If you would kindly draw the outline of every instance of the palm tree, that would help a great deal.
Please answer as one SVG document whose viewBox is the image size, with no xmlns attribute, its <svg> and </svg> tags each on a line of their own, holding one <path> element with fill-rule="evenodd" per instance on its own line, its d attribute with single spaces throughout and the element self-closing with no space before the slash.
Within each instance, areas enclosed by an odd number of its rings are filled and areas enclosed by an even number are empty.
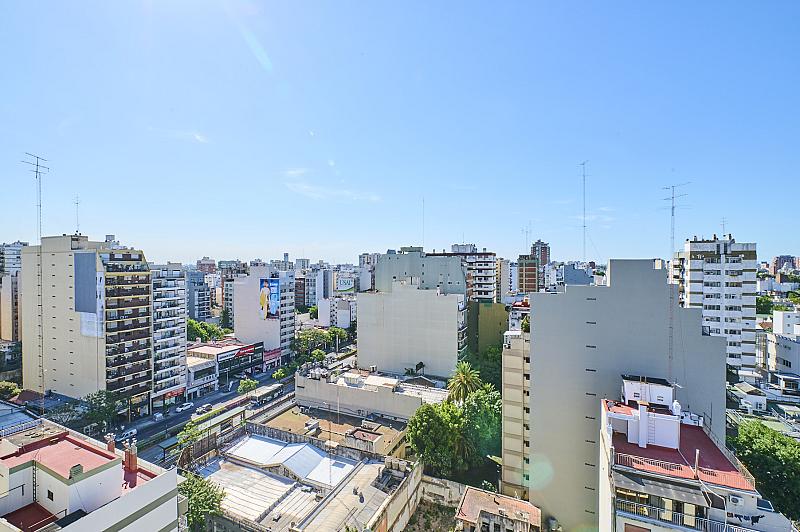
<svg viewBox="0 0 800 532">
<path fill-rule="evenodd" d="M 462 403 L 469 394 L 481 388 L 482 384 L 478 371 L 472 368 L 471 363 L 462 361 L 457 363 L 456 369 L 453 375 L 448 382 L 449 399 L 458 403 Z"/>
</svg>

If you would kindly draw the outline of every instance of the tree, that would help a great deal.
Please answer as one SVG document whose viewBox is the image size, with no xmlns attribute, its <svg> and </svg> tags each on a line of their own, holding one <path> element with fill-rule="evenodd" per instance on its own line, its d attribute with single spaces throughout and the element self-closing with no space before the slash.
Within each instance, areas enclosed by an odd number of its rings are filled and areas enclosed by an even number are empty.
<svg viewBox="0 0 800 532">
<path fill-rule="evenodd" d="M 221 503 L 225 495 L 225 491 L 210 481 L 192 473 L 188 473 L 184 482 L 179 485 L 178 491 L 188 499 L 187 521 L 191 530 L 198 531 L 205 530 L 207 516 L 221 515 Z"/>
<path fill-rule="evenodd" d="M 240 394 L 245 394 L 250 392 L 254 390 L 258 387 L 258 381 L 253 379 L 242 379 L 239 383 L 237 391 Z"/>
<path fill-rule="evenodd" d="M 207 342 L 209 338 L 207 331 L 201 326 L 201 322 L 199 322 L 190 318 L 187 324 L 187 339 L 190 341 L 196 341 Z"/>
<path fill-rule="evenodd" d="M 445 476 L 450 476 L 454 469 L 455 454 L 451 423 L 443 411 L 442 405 L 426 404 L 421 405 L 410 419 L 407 428 L 406 437 L 409 444 L 419 458 L 433 473 Z"/>
<path fill-rule="evenodd" d="M 449 400 L 462 404 L 469 394 L 479 389 L 482 384 L 478 371 L 472 368 L 471 363 L 462 361 L 457 364 L 454 374 L 448 382 L 447 386 L 449 393 Z"/>
<path fill-rule="evenodd" d="M 756 300 L 756 314 L 771 314 L 773 310 L 773 303 L 772 299 L 768 296 L 758 296 Z"/>
<path fill-rule="evenodd" d="M 530 331 L 530 316 L 525 316 L 522 321 L 521 324 L 521 328 L 523 332 L 529 333 Z"/>
<path fill-rule="evenodd" d="M 347 331 L 349 338 L 350 341 L 353 342 L 357 339 L 357 321 L 356 319 L 352 319 L 349 326 L 348 325 Z"/>
<path fill-rule="evenodd" d="M 325 361 L 324 360 L 326 355 L 324 351 L 320 349 L 316 349 L 311 352 L 311 357 L 312 361 L 319 362 Z"/>
<path fill-rule="evenodd" d="M 328 329 L 328 333 L 330 336 L 330 341 L 333 347 L 337 346 L 337 339 L 339 345 L 344 344 L 347 340 L 348 336 L 347 331 L 341 328 L 333 326 Z"/>
<path fill-rule="evenodd" d="M 13 382 L 7 381 L 0 381 L 0 399 L 7 400 L 19 394 L 21 390 L 17 384 Z"/>
<path fill-rule="evenodd" d="M 491 385 L 486 384 L 482 388 L 471 393 L 464 402 L 463 409 L 466 422 L 465 429 L 467 439 L 472 442 L 478 457 L 482 457 L 490 455 L 499 455 L 501 451 L 501 428 L 502 400 L 499 392 Z"/>
<path fill-rule="evenodd" d="M 800 519 L 800 442 L 767 427 L 759 421 L 747 421 L 739 425 L 737 434 L 731 441 L 739 457 L 756 479 L 756 488 L 781 512 L 789 518 L 795 520 Z"/>
<path fill-rule="evenodd" d="M 318 319 L 318 308 L 316 305 L 309 307 L 308 311 L 310 319 Z"/>
<path fill-rule="evenodd" d="M 198 427 L 197 421 L 190 421 L 185 425 L 181 432 L 178 433 L 177 438 L 181 448 L 183 448 L 191 445 L 195 442 L 199 440 L 202 435 Z"/>
<path fill-rule="evenodd" d="M 101 426 L 103 430 L 107 430 L 116 416 L 121 406 L 119 397 L 116 393 L 105 390 L 100 390 L 84 397 L 82 401 L 86 410 L 83 416 L 89 424 L 97 424 Z"/>
<path fill-rule="evenodd" d="M 226 309 L 222 309 L 220 317 L 220 324 L 222 328 L 227 329 L 232 329 L 233 325 L 230 318 L 230 312 Z"/>
<path fill-rule="evenodd" d="M 289 375 L 288 374 L 287 370 L 284 368 L 279 368 L 272 374 L 272 378 L 276 380 L 280 380 L 285 378 Z"/>
<path fill-rule="evenodd" d="M 478 354 L 468 351 L 463 359 L 469 363 L 479 372 L 481 380 L 485 383 L 489 383 L 499 390 L 502 384 L 501 376 L 502 352 L 502 346 L 488 346 L 482 353 Z"/>
</svg>

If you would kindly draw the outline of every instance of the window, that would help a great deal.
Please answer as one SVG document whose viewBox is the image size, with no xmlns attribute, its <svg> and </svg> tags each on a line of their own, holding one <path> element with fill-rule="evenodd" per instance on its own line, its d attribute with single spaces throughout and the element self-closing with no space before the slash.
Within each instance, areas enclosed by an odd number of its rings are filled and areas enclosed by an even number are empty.
<svg viewBox="0 0 800 532">
<path fill-rule="evenodd" d="M 52 491 L 50 490 L 48 490 L 47 493 L 47 498 L 51 501 L 55 500 L 54 499 L 54 495 Z"/>
</svg>

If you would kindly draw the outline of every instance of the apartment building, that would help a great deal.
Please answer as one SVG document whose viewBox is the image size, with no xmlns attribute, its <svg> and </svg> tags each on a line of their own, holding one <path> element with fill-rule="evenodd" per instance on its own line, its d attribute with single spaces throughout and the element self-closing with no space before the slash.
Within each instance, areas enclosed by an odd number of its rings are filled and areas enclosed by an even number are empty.
<svg viewBox="0 0 800 532">
<path fill-rule="evenodd" d="M 356 318 L 357 314 L 357 304 L 355 295 L 351 294 L 344 295 L 320 300 L 318 304 L 318 317 L 319 325 L 323 327 L 329 327 L 333 326 L 345 329 L 347 329 Z"/>
<path fill-rule="evenodd" d="M 539 239 L 531 245 L 531 256 L 538 261 L 539 269 L 537 277 L 537 291 L 543 291 L 545 288 L 545 284 L 544 267 L 551 261 L 550 246 L 549 244 Z"/>
<path fill-rule="evenodd" d="M 233 282 L 234 294 L 234 330 L 236 338 L 247 343 L 263 342 L 265 352 L 273 353 L 277 352 L 282 363 L 287 363 L 292 353 L 291 345 L 295 332 L 295 274 L 293 270 L 284 271 L 275 269 L 270 266 L 252 266 L 248 276 L 238 278 Z"/>
<path fill-rule="evenodd" d="M 798 268 L 798 257 L 790 255 L 781 255 L 773 258 L 770 263 L 768 271 L 773 275 L 776 275 L 777 273 L 785 268 L 790 270 Z"/>
<path fill-rule="evenodd" d="M 14 275 L 19 274 L 22 266 L 21 255 L 23 248 L 29 245 L 28 242 L 17 241 L 9 244 L 6 243 L 0 244 L 0 275 Z"/>
<path fill-rule="evenodd" d="M 599 398 L 618 396 L 619 375 L 631 372 L 642 375 L 666 375 L 670 382 L 678 382 L 676 398 L 704 419 L 710 430 L 719 438 L 725 438 L 725 340 L 703 332 L 701 309 L 679 307 L 676 293 L 672 308 L 675 340 L 670 357 L 669 338 L 670 291 L 678 288 L 667 283 L 667 273 L 656 260 L 611 260 L 607 272 L 607 286 L 566 286 L 563 293 L 535 293 L 530 296 L 531 316 L 530 343 L 521 332 L 507 338 L 503 353 L 503 468 L 500 490 L 506 494 L 523 496 L 542 509 L 543 517 L 557 519 L 565 530 L 598 529 L 598 518 Z"/>
<path fill-rule="evenodd" d="M 295 271 L 301 271 L 309 268 L 310 266 L 310 259 L 306 258 L 297 258 L 294 262 L 294 267 Z"/>
<path fill-rule="evenodd" d="M 773 311 L 773 324 L 772 329 L 775 334 L 796 334 L 797 326 L 800 326 L 800 310 L 793 310 L 791 311 Z"/>
<path fill-rule="evenodd" d="M 529 294 L 537 292 L 540 284 L 543 284 L 543 279 L 540 283 L 540 264 L 537 258 L 532 255 L 519 255 L 517 262 L 518 292 L 522 294 Z"/>
<path fill-rule="evenodd" d="M 466 300 L 464 294 L 446 294 L 438 289 L 422 289 L 415 278 L 393 282 L 389 291 L 357 293 L 357 322 L 359 347 L 358 364 L 361 368 L 375 367 L 379 371 L 403 375 L 407 369 L 421 373 L 447 378 L 453 373 L 458 359 L 467 347 Z"/>
<path fill-rule="evenodd" d="M 0 487 L 5 495 L 0 502 L 0 529 L 11 532 L 39 530 L 73 532 L 108 530 L 145 531 L 177 531 L 186 529 L 187 500 L 178 493 L 178 484 L 183 481 L 176 469 L 166 470 L 139 459 L 135 440 L 124 444 L 124 449 L 117 449 L 111 433 L 104 444 L 44 419 L 30 419 L 3 428 L 0 461 Z M 14 415 L 24 419 L 24 411 L 17 411 Z"/>
<path fill-rule="evenodd" d="M 153 353 L 153 385 L 152 400 L 153 412 L 177 402 L 178 397 L 186 396 L 186 381 L 187 305 L 186 282 L 181 264 L 177 263 L 168 263 L 159 265 L 151 265 Z"/>
<path fill-rule="evenodd" d="M 24 247 L 22 256 L 21 311 L 23 354 L 23 386 L 34 391 L 49 390 L 71 397 L 81 397 L 99 390 L 113 391 L 128 401 L 132 415 L 145 415 L 149 413 L 153 379 L 151 272 L 143 251 L 122 246 L 109 234 L 103 242 L 90 241 L 85 235 L 63 235 L 43 238 L 41 245 Z"/>
<path fill-rule="evenodd" d="M 420 289 L 439 289 L 442 294 L 467 294 L 467 271 L 466 266 L 459 256 L 434 255 L 426 254 L 421 247 L 402 247 L 399 252 L 391 250 L 379 256 L 375 269 L 375 289 L 380 292 L 388 292 L 392 290 L 392 285 L 395 281 L 410 278 L 416 279 Z"/>
<path fill-rule="evenodd" d="M 221 305 L 227 312 L 231 320 L 231 324 L 235 325 L 234 306 L 233 300 L 234 296 L 233 284 L 236 279 L 247 275 L 249 270 L 248 264 L 239 260 L 222 260 L 218 262 L 218 271 L 220 275 L 220 282 L 222 297 Z"/>
<path fill-rule="evenodd" d="M 489 302 L 495 302 L 497 298 L 497 290 L 496 253 L 487 251 L 485 247 L 480 252 L 475 244 L 452 244 L 451 252 L 431 253 L 426 255 L 430 257 L 445 256 L 459 257 L 466 268 L 466 293 L 468 301 Z"/>
<path fill-rule="evenodd" d="M 600 530 L 639 531 L 643 530 L 676 531 L 694 530 L 752 532 L 791 532 L 796 530 L 788 519 L 773 508 L 770 502 L 761 498 L 752 476 L 744 466 L 725 446 L 722 439 L 709 429 L 704 416 L 692 412 L 676 399 L 675 384 L 661 378 L 623 374 L 620 399 L 601 399 L 600 453 L 598 466 Z"/>
<path fill-rule="evenodd" d="M 20 340 L 19 323 L 19 273 L 21 269 L 21 252 L 24 247 L 29 246 L 27 242 L 16 241 L 10 244 L 0 244 L 0 340 L 15 342 Z"/>
<path fill-rule="evenodd" d="M 204 258 L 196 260 L 196 268 L 197 270 L 207 274 L 211 274 L 216 273 L 217 268 L 215 260 L 206 256 L 202 257 Z"/>
<path fill-rule="evenodd" d="M 511 261 L 507 259 L 497 258 L 495 262 L 496 296 L 496 302 L 501 303 L 509 303 L 514 293 L 512 292 Z"/>
<path fill-rule="evenodd" d="M 317 305 L 324 296 L 324 282 L 325 270 L 318 265 L 311 265 L 311 268 L 305 271 L 305 291 L 304 295 L 305 301 L 305 306 L 309 307 Z"/>
<path fill-rule="evenodd" d="M 678 283 L 681 302 L 684 306 L 703 309 L 703 323 L 714 336 L 725 337 L 727 344 L 727 363 L 740 369 L 740 377 L 746 380 L 754 380 L 756 360 L 756 306 L 756 282 L 757 260 L 755 243 L 738 243 L 730 234 L 718 239 L 716 234 L 710 239 L 687 238 L 683 251 L 675 254 L 672 269 L 672 281 Z"/>
<path fill-rule="evenodd" d="M 205 281 L 205 273 L 198 270 L 186 270 L 185 275 L 185 287 L 187 302 L 187 313 L 189 318 L 198 321 L 208 321 L 211 317 L 211 289 Z"/>
</svg>

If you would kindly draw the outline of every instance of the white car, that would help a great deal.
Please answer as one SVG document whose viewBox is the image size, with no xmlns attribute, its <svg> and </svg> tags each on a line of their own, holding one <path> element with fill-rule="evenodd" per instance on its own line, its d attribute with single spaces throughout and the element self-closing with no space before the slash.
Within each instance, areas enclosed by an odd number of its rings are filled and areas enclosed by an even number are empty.
<svg viewBox="0 0 800 532">
<path fill-rule="evenodd" d="M 192 409 L 195 405 L 191 402 L 186 402 L 176 407 L 175 412 L 178 413 L 188 410 Z"/>
</svg>

